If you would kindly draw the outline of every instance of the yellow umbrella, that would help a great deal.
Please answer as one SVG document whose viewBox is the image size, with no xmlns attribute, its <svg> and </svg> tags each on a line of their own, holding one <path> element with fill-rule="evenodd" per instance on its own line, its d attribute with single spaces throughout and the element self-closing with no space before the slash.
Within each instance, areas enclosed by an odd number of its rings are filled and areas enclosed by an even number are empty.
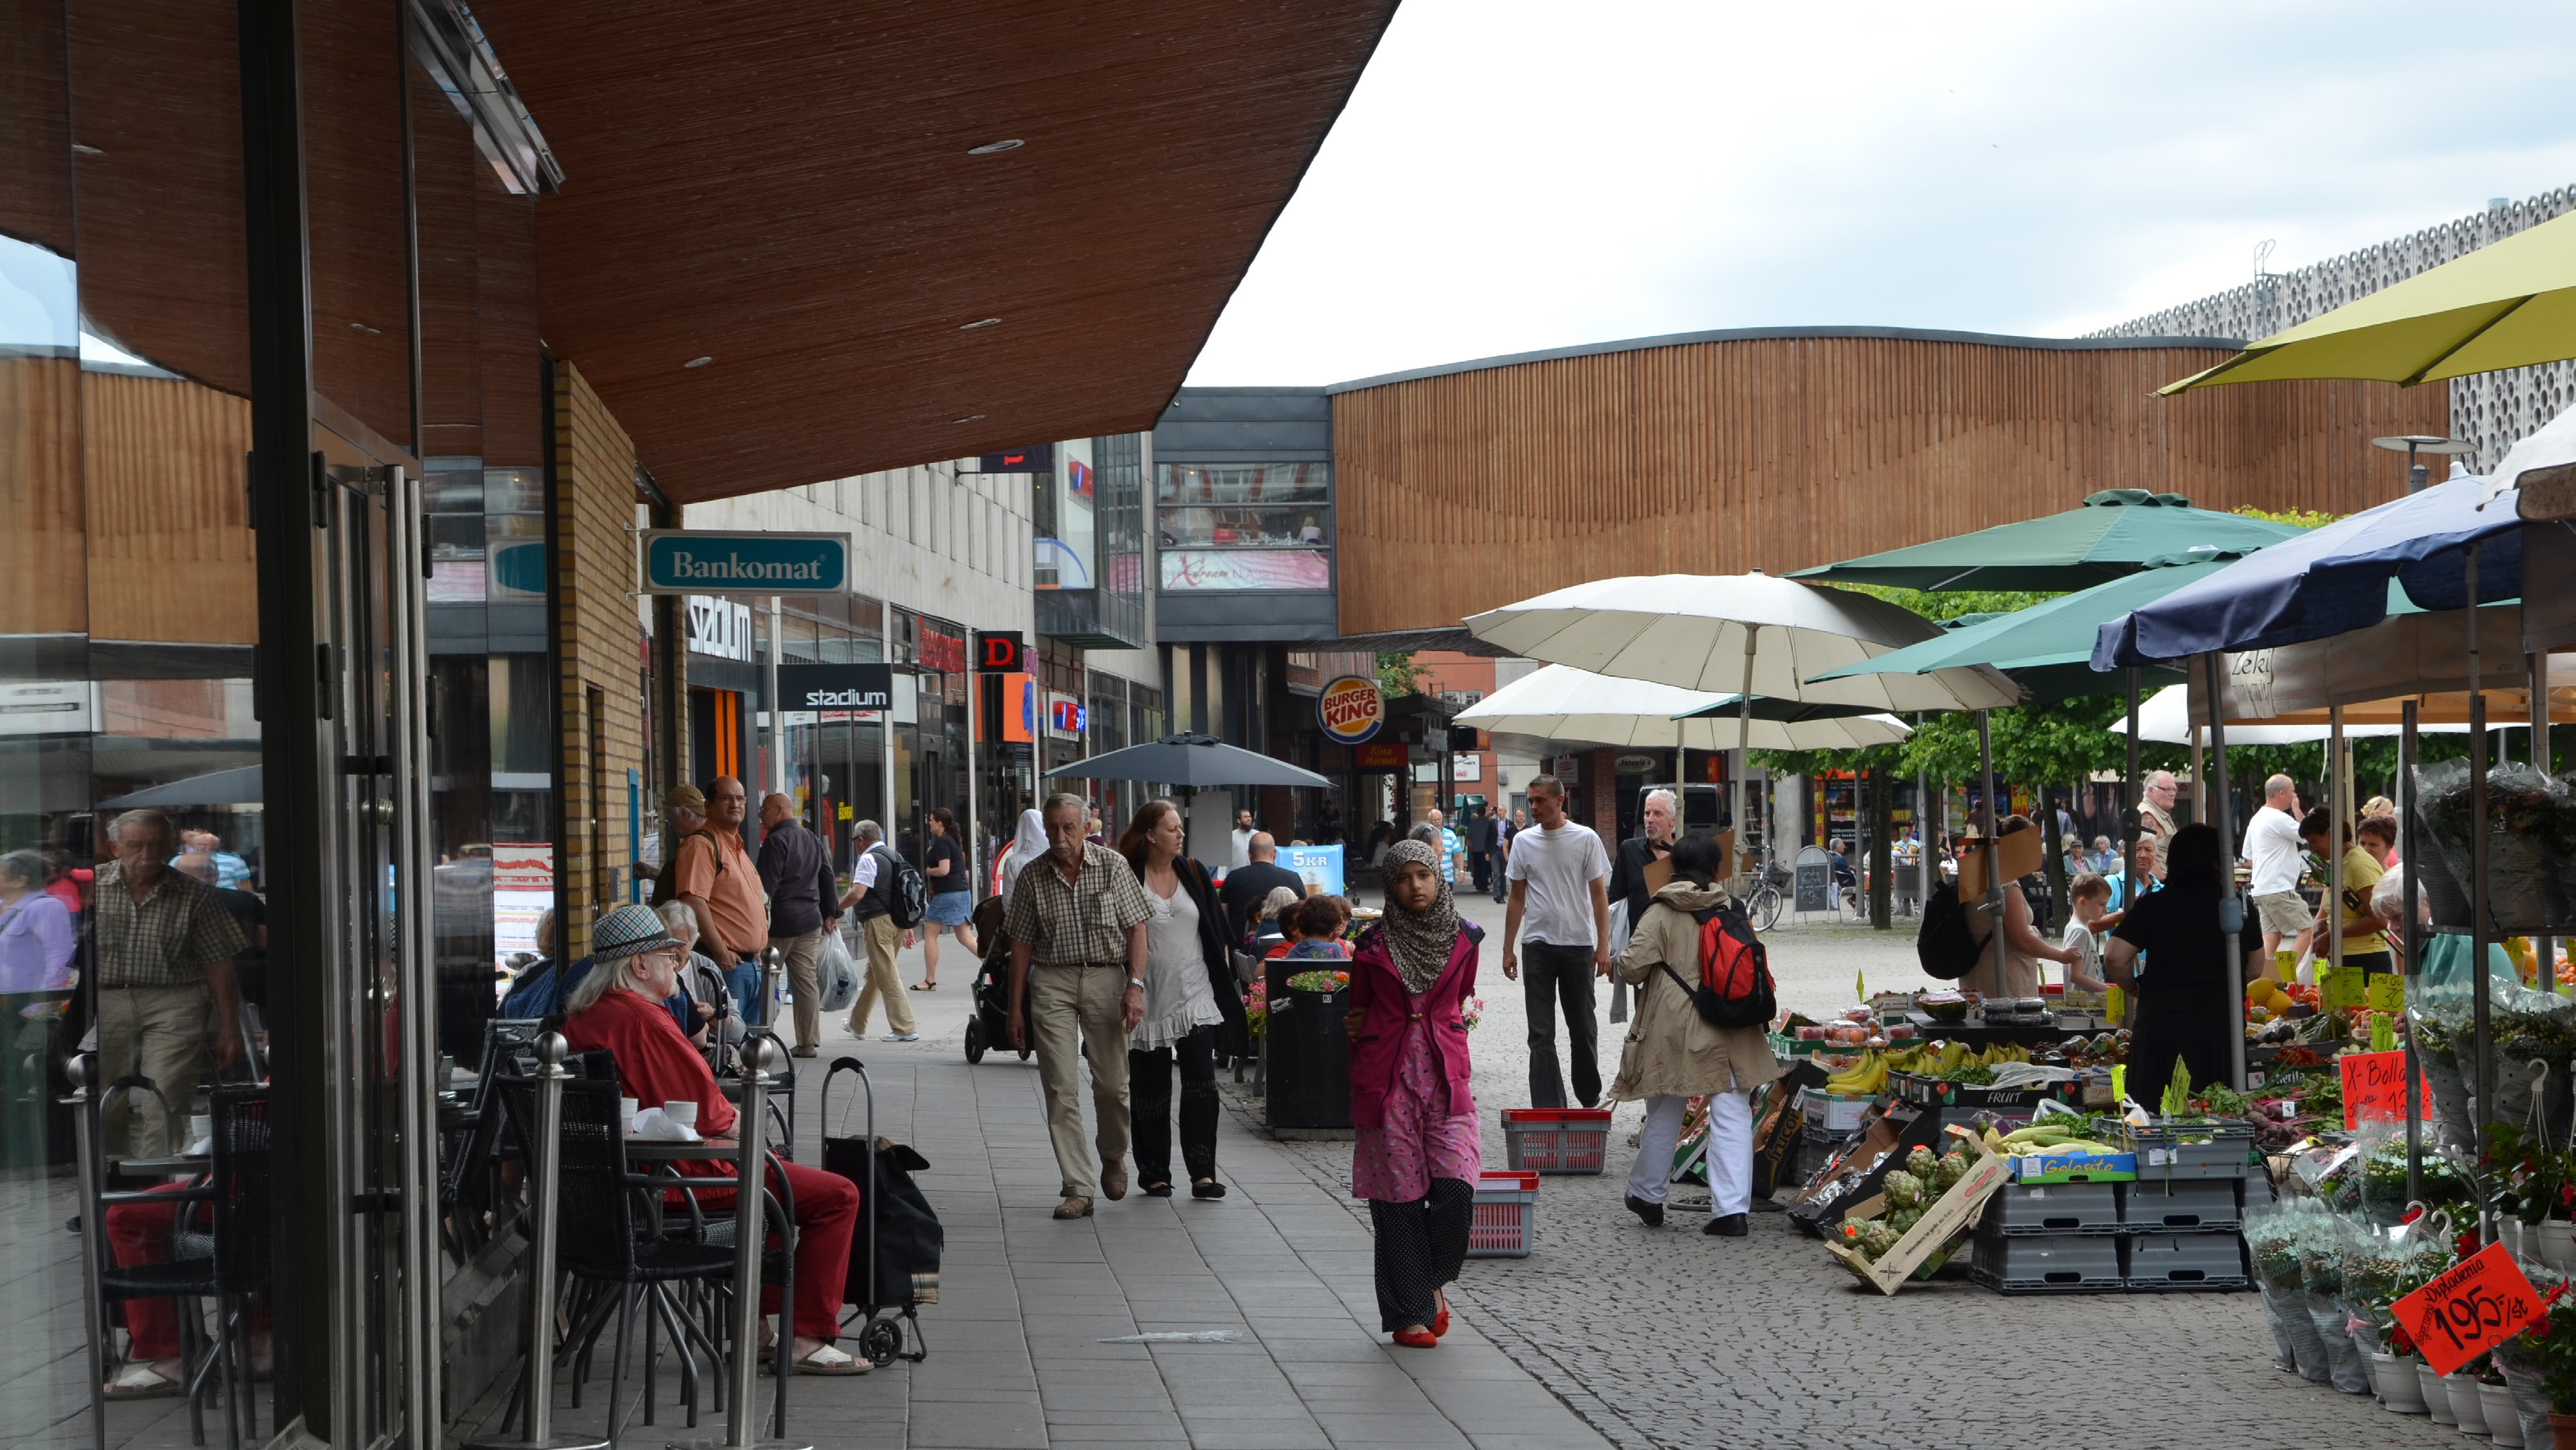
<svg viewBox="0 0 2576 1450">
<path fill-rule="evenodd" d="M 2194 387 L 2269 380 L 2364 379 L 2411 385 L 2576 357 L 2576 213 L 2571 213 L 2475 251 L 2252 344 L 2235 358 L 2158 390 L 2168 396 Z"/>
</svg>

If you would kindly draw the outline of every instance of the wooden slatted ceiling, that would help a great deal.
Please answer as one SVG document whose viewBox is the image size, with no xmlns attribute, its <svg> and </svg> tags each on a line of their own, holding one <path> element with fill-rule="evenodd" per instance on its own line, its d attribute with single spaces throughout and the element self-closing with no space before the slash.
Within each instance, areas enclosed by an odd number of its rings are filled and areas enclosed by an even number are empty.
<svg viewBox="0 0 2576 1450">
<path fill-rule="evenodd" d="M 1342 392 L 1334 398 L 1341 630 L 1349 634 L 1432 627 L 1557 587 L 1630 573 L 1788 571 L 2070 508 L 2099 488 L 2180 492 L 2203 506 L 2355 511 L 2402 489 L 2403 459 L 2368 446 L 2371 436 L 2446 431 L 2447 391 L 2357 383 L 2289 383 L 2214 389 L 2158 400 L 2151 389 L 2229 355 L 2204 347 L 2070 349 L 1870 337 L 1804 337 L 1681 344 L 1464 371 Z"/>
<path fill-rule="evenodd" d="M 487 0 L 475 12 L 565 168 L 565 190 L 538 206 L 545 341 L 583 369 L 671 496 L 688 501 L 735 495 L 1058 438 L 1152 427 L 1338 112 L 1393 11 L 1393 0 L 1118 0 L 938 5 L 879 0 Z M 973 158 L 970 147 L 1024 139 L 1022 150 Z"/>
</svg>

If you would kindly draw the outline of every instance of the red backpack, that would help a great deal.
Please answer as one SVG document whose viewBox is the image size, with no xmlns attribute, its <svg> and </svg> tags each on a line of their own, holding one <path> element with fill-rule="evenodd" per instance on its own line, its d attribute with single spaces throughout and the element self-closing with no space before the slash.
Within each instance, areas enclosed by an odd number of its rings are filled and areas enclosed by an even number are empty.
<svg viewBox="0 0 2576 1450">
<path fill-rule="evenodd" d="M 1767 965 L 1767 952 L 1743 911 L 1732 903 L 1692 913 L 1699 926 L 1699 983 L 1695 986 L 1684 982 L 1668 963 L 1661 968 L 1689 993 L 1695 1009 L 1708 1024 L 1723 1028 L 1766 1027 L 1776 1013 L 1775 986 Z"/>
</svg>

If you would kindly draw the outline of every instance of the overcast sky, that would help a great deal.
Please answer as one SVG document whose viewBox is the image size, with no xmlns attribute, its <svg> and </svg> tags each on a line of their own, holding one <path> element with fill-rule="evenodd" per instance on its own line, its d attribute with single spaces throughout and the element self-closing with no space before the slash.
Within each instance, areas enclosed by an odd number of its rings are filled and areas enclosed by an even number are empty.
<svg viewBox="0 0 2576 1450">
<path fill-rule="evenodd" d="M 1192 371 L 1192 384 L 1316 384 L 1496 354 L 1698 329 L 1797 325 L 1901 325 L 2069 336 L 2250 280 L 2256 244 L 2271 238 L 2276 272 L 2576 180 L 2576 5 L 2560 4 L 1841 4 L 1792 6 L 1628 0 L 1405 0 L 1354 95 Z"/>
</svg>

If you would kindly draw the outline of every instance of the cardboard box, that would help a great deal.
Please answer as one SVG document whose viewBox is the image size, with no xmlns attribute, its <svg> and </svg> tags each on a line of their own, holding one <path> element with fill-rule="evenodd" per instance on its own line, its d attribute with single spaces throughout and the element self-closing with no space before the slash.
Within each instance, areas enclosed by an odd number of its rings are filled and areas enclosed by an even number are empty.
<svg viewBox="0 0 2576 1450">
<path fill-rule="evenodd" d="M 1825 1092 L 1817 1087 L 1805 1091 L 1801 1099 L 1801 1109 L 1805 1125 L 1812 1130 L 1835 1134 L 1854 1132 L 1861 1126 L 1876 1099 L 1872 1097 L 1842 1097 Z"/>
<path fill-rule="evenodd" d="M 1791 1199 L 1791 1218 L 1809 1231 L 1824 1235 L 1854 1206 L 1877 1192 L 1879 1182 L 1914 1146 L 1940 1147 L 1942 1110 L 1898 1104 L 1871 1121 L 1855 1142 L 1822 1166 Z"/>
<path fill-rule="evenodd" d="M 1893 1295 L 1933 1253 L 1947 1250 L 1952 1240 L 1966 1234 L 1982 1212 L 1986 1202 L 2007 1180 L 2006 1163 L 1975 1140 L 1970 1141 L 1977 1160 L 1962 1180 L 1939 1199 L 1890 1251 L 1874 1263 L 1865 1260 L 1829 1233 L 1825 1247 L 1854 1274 L 1885 1295 Z M 1867 1222 L 1884 1209 L 1884 1198 L 1874 1198 L 1863 1206 L 1870 1211 L 1848 1217 L 1845 1222 Z"/>
</svg>

